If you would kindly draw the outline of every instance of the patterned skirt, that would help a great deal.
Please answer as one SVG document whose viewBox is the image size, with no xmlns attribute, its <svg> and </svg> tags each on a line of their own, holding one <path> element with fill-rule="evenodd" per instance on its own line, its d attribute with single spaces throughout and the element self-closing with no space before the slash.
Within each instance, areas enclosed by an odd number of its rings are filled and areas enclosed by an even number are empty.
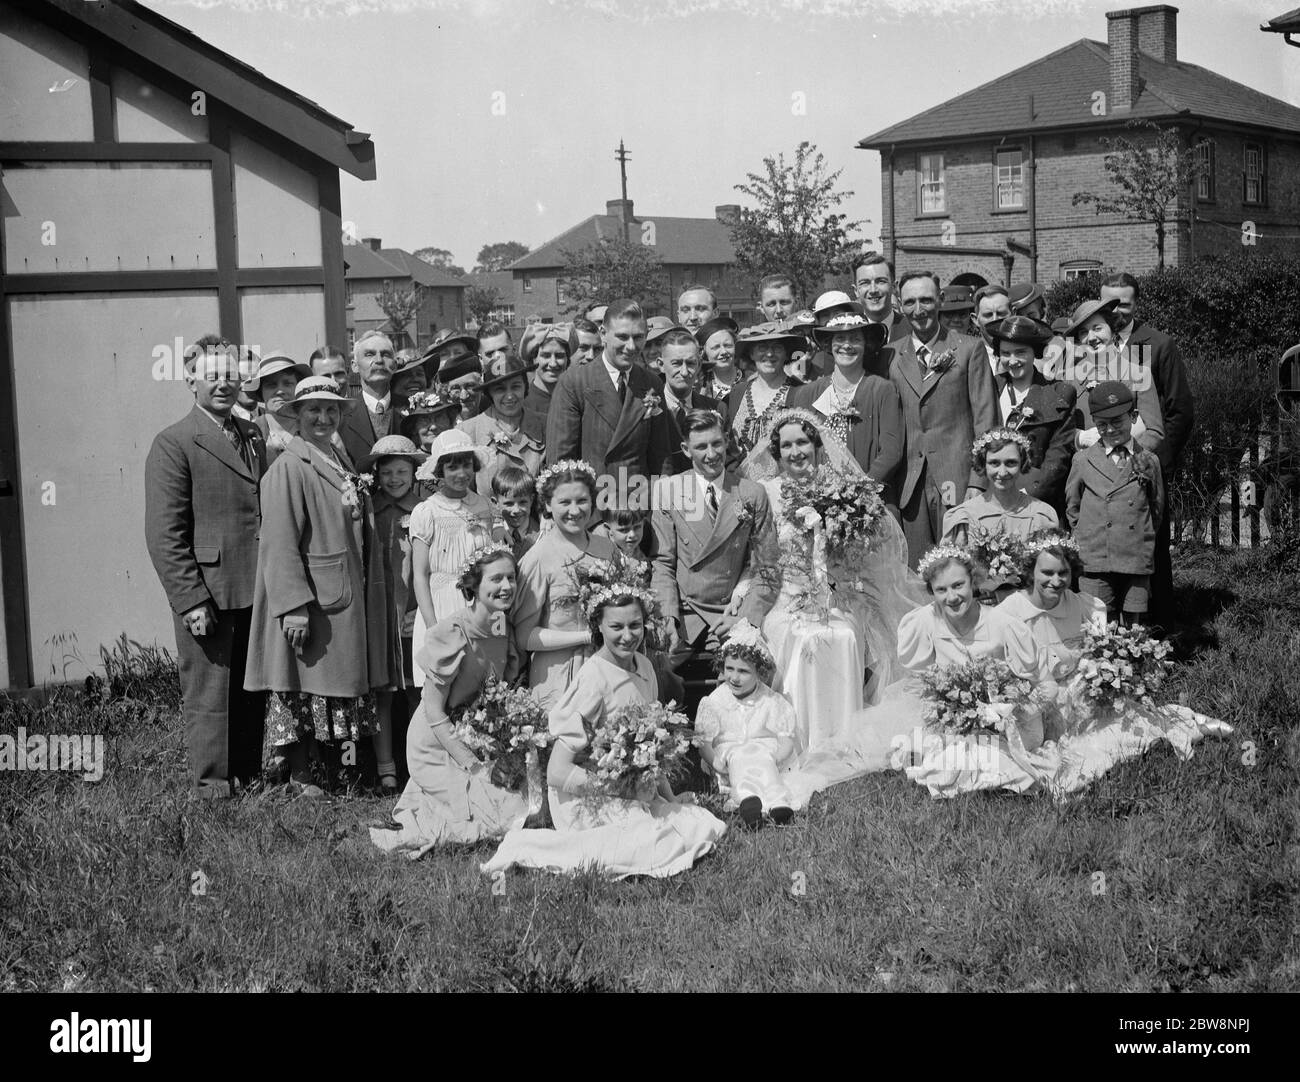
<svg viewBox="0 0 1300 1082">
<path fill-rule="evenodd" d="M 327 697 L 298 692 L 272 692 L 268 697 L 266 717 L 267 742 L 272 746 L 280 746 L 297 742 L 309 736 L 326 743 L 360 739 L 378 731 L 378 719 L 375 694 L 371 693 L 358 698 Z"/>
</svg>

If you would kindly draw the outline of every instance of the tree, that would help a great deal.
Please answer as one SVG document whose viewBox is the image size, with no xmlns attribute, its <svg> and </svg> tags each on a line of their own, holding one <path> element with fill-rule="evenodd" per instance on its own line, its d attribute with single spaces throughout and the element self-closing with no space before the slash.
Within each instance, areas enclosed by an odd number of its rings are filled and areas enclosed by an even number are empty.
<svg viewBox="0 0 1300 1082">
<path fill-rule="evenodd" d="M 834 209 L 855 193 L 835 190 L 842 170 L 828 173 L 823 154 L 807 140 L 797 145 L 793 164 L 787 164 L 783 154 L 763 159 L 764 174 L 747 173 L 747 182 L 734 188 L 754 201 L 755 208 L 743 208 L 731 231 L 738 267 L 753 278 L 776 273 L 788 274 L 793 283 L 796 297 L 810 300 L 828 275 L 847 274 L 863 246 L 852 237 L 866 222 L 849 220 Z"/>
<path fill-rule="evenodd" d="M 1103 165 L 1113 189 L 1110 193 L 1080 192 L 1073 196 L 1073 205 L 1093 205 L 1097 214 L 1115 214 L 1132 221 L 1153 223 L 1156 228 L 1156 245 L 1159 268 L 1164 269 L 1166 227 L 1172 211 L 1176 216 L 1178 198 L 1187 191 L 1201 170 L 1194 147 L 1186 147 L 1176 128 L 1162 128 L 1151 121 L 1131 121 L 1125 127 L 1149 133 L 1146 137 L 1133 140 L 1125 137 L 1101 138 L 1101 144 L 1111 151 L 1104 158 Z"/>
<path fill-rule="evenodd" d="M 596 298 L 607 302 L 619 298 L 630 298 L 651 309 L 659 307 L 664 301 L 669 288 L 668 277 L 656 249 L 636 241 L 624 241 L 620 238 L 605 238 L 576 250 L 562 250 L 560 254 L 564 260 L 560 281 L 566 302 L 563 310 L 566 314 L 576 312 Z"/>
<path fill-rule="evenodd" d="M 464 268 L 452 262 L 454 256 L 449 250 L 433 247 L 427 247 L 416 250 L 412 255 L 433 266 L 440 268 L 457 277 L 465 277 L 467 273 Z"/>
<path fill-rule="evenodd" d="M 488 321 L 492 312 L 502 305 L 504 298 L 497 289 L 489 285 L 470 285 L 466 290 L 464 296 L 464 305 L 466 310 L 474 319 L 477 324 L 482 325 Z"/>
<path fill-rule="evenodd" d="M 477 256 L 476 272 L 491 272 L 504 270 L 512 263 L 528 254 L 529 248 L 520 242 L 509 241 L 483 245 Z"/>
<path fill-rule="evenodd" d="M 405 348 L 413 339 L 407 332 L 406 327 L 417 315 L 424 298 L 424 288 L 416 283 L 407 288 L 401 288 L 386 281 L 376 299 L 378 305 L 387 317 L 396 348 Z M 399 338 L 405 341 L 398 343 Z"/>
</svg>

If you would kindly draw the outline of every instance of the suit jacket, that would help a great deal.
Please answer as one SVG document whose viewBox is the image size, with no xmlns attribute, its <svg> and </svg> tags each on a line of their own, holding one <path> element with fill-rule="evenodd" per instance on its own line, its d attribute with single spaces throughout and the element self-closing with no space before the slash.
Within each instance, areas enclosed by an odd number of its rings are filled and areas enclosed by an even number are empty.
<svg viewBox="0 0 1300 1082">
<path fill-rule="evenodd" d="M 363 397 L 359 392 L 352 400 L 354 405 L 343 409 L 338 432 L 354 468 L 365 455 L 369 454 L 374 444 L 380 437 L 399 433 L 400 411 L 403 401 L 391 396 L 389 406 L 384 415 L 383 431 L 377 431 Z"/>
<path fill-rule="evenodd" d="M 1022 475 L 1022 486 L 1030 496 L 1047 503 L 1060 513 L 1064 510 L 1064 486 L 1070 470 L 1080 415 L 1076 407 L 1077 391 L 1073 384 L 1045 378 L 1035 370 L 1030 388 L 1013 410 L 1008 422 L 1031 440 L 1030 466 Z"/>
<path fill-rule="evenodd" d="M 663 399 L 663 385 L 654 373 L 635 364 L 627 373 L 628 393 L 625 402 L 621 403 L 604 364 L 600 361 L 568 368 L 554 389 L 546 430 L 546 465 L 567 459 L 584 459 L 593 466 L 598 477 L 624 469 L 631 475 L 648 476 L 648 452 L 650 429 L 645 417 L 644 395 L 652 391 Z"/>
<path fill-rule="evenodd" d="M 715 628 L 738 590 L 745 595 L 741 615 L 758 627 L 776 597 L 771 585 L 760 571 L 767 564 L 776 562 L 776 536 L 769 503 L 762 485 L 731 473 L 723 473 L 717 518 L 710 521 L 693 470 L 658 479 L 654 488 L 652 522 L 655 540 L 651 588 L 662 603 L 665 615 L 682 623 L 690 642 L 704 626 Z"/>
<path fill-rule="evenodd" d="M 1167 474 L 1180 459 L 1194 424 L 1194 400 L 1179 348 L 1168 335 L 1138 320 L 1128 341 L 1129 347 L 1141 346 L 1141 358 L 1149 364 L 1159 399 L 1165 437 L 1156 452 Z"/>
<path fill-rule="evenodd" d="M 867 373 L 859 384 L 853 403 L 861 416 L 849 425 L 848 448 L 867 475 L 885 486 L 882 497 L 886 503 L 898 506 L 898 473 L 905 456 L 905 435 L 904 420 L 899 394 L 889 380 Z M 788 401 L 791 406 L 801 406 L 811 409 L 831 384 L 832 376 L 826 376 L 791 391 Z"/>
<path fill-rule="evenodd" d="M 970 448 L 976 436 L 996 426 L 999 419 L 996 391 L 982 341 L 954 333 L 941 326 L 931 348 L 936 355 L 952 349 L 955 357 L 945 370 L 922 379 L 911 336 L 886 345 L 881 352 L 889 357 L 889 376 L 901 399 L 906 432 L 906 470 L 899 499 L 900 507 L 907 504 L 926 473 L 942 493 L 945 484 L 952 483 L 952 505 L 962 502 L 967 487 L 974 483 L 978 488 L 979 478 L 970 465 Z"/>
<path fill-rule="evenodd" d="M 671 475 L 692 469 L 689 459 L 681 450 L 681 444 L 685 437 L 673 413 L 668 410 L 666 398 L 660 414 L 649 419 L 648 466 L 648 472 L 652 475 Z M 726 420 L 725 406 L 715 398 L 696 392 L 691 395 L 692 409 L 713 410 L 723 417 L 725 432 L 728 438 L 727 468 L 734 468 L 739 457 Z"/>
<path fill-rule="evenodd" d="M 1165 493 L 1159 459 L 1152 452 L 1140 449 L 1126 468 L 1121 469 L 1112 460 L 1101 442 L 1075 455 L 1066 485 L 1067 516 L 1086 571 L 1147 575 L 1153 572 L 1156 528 L 1163 514 Z M 1146 485 L 1142 483 L 1139 473 L 1145 473 L 1150 480 Z"/>
<path fill-rule="evenodd" d="M 186 417 L 156 435 L 145 463 L 145 529 L 148 550 L 173 612 L 179 615 L 211 602 L 219 611 L 252 606 L 261 523 L 259 482 L 266 468 L 266 445 L 256 426 L 237 417 L 234 422 L 241 435 L 256 451 L 256 466 L 250 471 L 227 437 L 197 404 Z"/>
</svg>

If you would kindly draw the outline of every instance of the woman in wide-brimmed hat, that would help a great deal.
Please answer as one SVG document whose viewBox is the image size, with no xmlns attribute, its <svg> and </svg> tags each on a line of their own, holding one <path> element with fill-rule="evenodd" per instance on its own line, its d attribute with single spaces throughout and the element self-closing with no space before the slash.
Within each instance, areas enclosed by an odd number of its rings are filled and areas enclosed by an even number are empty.
<svg viewBox="0 0 1300 1082">
<path fill-rule="evenodd" d="M 725 316 L 717 316 L 704 323 L 694 334 L 700 346 L 704 382 L 700 392 L 721 402 L 726 400 L 733 385 L 739 380 L 740 376 L 736 361 L 736 345 L 738 326 L 734 320 Z"/>
<path fill-rule="evenodd" d="M 482 394 L 490 404 L 480 413 L 459 425 L 475 444 L 487 450 L 488 464 L 478 472 L 475 481 L 477 492 L 490 497 L 492 478 L 501 467 L 512 465 L 524 469 L 535 478 L 542 465 L 546 429 L 539 428 L 537 416 L 526 413 L 525 404 L 529 391 L 525 362 L 507 355 L 492 360 L 486 368 Z"/>
<path fill-rule="evenodd" d="M 244 381 L 241 388 L 248 396 L 262 405 L 264 411 L 256 417 L 254 422 L 262 433 L 266 444 L 268 466 L 275 461 L 296 434 L 296 417 L 292 408 L 293 392 L 298 382 L 312 375 L 310 366 L 293 360 L 286 352 L 274 350 L 261 358 L 252 377 Z"/>
<path fill-rule="evenodd" d="M 475 490 L 475 475 L 489 466 L 489 454 L 462 429 L 452 429 L 438 435 L 431 446 L 428 459 L 417 471 L 417 478 L 437 483 L 437 490 L 417 506 L 409 521 L 413 560 L 413 586 L 419 607 L 413 631 L 416 659 L 412 672 L 418 687 L 424 683 L 418 660 L 425 631 L 460 608 L 464 600 L 455 584 L 456 571 L 471 551 L 491 541 L 506 539 L 505 524 L 489 500 Z"/>
<path fill-rule="evenodd" d="M 726 413 L 739 445 L 746 454 L 761 440 L 766 438 L 772 417 L 785 406 L 791 388 L 801 385 L 801 381 L 786 374 L 786 367 L 795 351 L 806 348 L 806 340 L 801 331 L 787 323 L 768 322 L 746 328 L 739 333 L 736 345 L 737 358 L 742 366 L 751 365 L 755 375 L 732 387 L 726 402 Z"/>
<path fill-rule="evenodd" d="M 395 399 L 406 400 L 416 393 L 426 390 L 431 382 L 432 361 L 417 350 L 408 348 L 397 352 L 394 359 L 396 364 L 391 377 L 390 391 Z"/>
<path fill-rule="evenodd" d="M 998 380 L 1000 422 L 1030 439 L 1027 463 L 1018 484 L 1029 496 L 1049 504 L 1064 522 L 1064 488 L 1071 464 L 1080 416 L 1077 407 L 1078 390 L 1072 383 L 1050 378 L 1040 371 L 1037 364 L 1056 337 L 1048 326 L 1028 317 L 1012 315 L 989 330 L 1002 373 Z"/>
<path fill-rule="evenodd" d="M 1116 313 L 1117 299 L 1104 300 L 1088 300 L 1075 307 L 1061 333 L 1075 344 L 1074 356 L 1063 377 L 1073 383 L 1079 391 L 1078 404 L 1082 417 L 1076 442 L 1079 449 L 1091 446 L 1099 439 L 1088 409 L 1087 390 L 1099 382 L 1114 380 L 1126 383 L 1137 397 L 1139 417 L 1133 428 L 1133 436 L 1142 448 L 1157 453 L 1164 438 L 1164 424 L 1158 394 L 1150 367 L 1138 351 L 1121 347 L 1117 333 L 1122 322 Z"/>
<path fill-rule="evenodd" d="M 375 543 L 371 495 L 332 441 L 343 412 L 355 403 L 337 394 L 332 379 L 312 376 L 296 384 L 292 405 L 299 430 L 261 482 L 262 521 L 245 687 L 269 692 L 267 730 L 270 741 L 287 758 L 293 783 L 310 787 L 307 750 L 308 740 L 337 744 L 372 734 L 378 729 L 374 692 L 402 686 L 399 629 L 389 618 L 380 546 Z"/>
</svg>

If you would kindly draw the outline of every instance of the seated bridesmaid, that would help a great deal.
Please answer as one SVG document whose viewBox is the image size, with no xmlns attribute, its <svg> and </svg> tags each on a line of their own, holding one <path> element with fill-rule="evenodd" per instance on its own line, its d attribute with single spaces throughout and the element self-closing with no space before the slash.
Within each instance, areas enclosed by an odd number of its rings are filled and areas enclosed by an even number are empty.
<svg viewBox="0 0 1300 1082">
<path fill-rule="evenodd" d="M 725 832 L 725 824 L 707 811 L 690 803 L 691 794 L 676 798 L 667 782 L 643 790 L 632 800 L 592 792 L 587 767 L 591 734 L 610 711 L 626 705 L 652 702 L 658 693 L 652 663 L 639 651 L 653 598 L 637 585 L 617 583 L 593 596 L 586 610 L 593 643 L 598 646 L 551 711 L 548 725 L 555 738 L 547 773 L 554 830 L 519 829 L 508 832 L 495 856 L 481 867 L 489 875 L 518 865 L 556 872 L 577 872 L 591 868 L 618 879 L 637 874 L 663 878 L 686 870 L 711 849 Z"/>
<path fill-rule="evenodd" d="M 474 551 L 459 572 L 456 583 L 469 605 L 429 628 L 417 658 L 426 678 L 420 706 L 410 723 L 406 745 L 410 778 L 392 813 L 399 829 L 371 828 L 371 840 L 385 851 L 401 851 L 416 860 L 438 844 L 475 842 L 500 835 L 524 818 L 528 808 L 523 797 L 490 784 L 488 767 L 453 732 L 448 712 L 474 699 L 490 676 L 510 682 L 520 669 L 507 617 L 516 593 L 516 565 L 509 548 L 494 546 Z"/>
<path fill-rule="evenodd" d="M 1100 599 L 1070 589 L 1071 581 L 1083 570 L 1076 542 L 1066 534 L 1053 531 L 1032 539 L 1022 576 L 1027 586 L 1002 602 L 998 609 L 1026 624 L 1038 648 L 1044 676 L 1060 682 L 1073 673 L 1079 662 L 1079 650 L 1087 624 L 1105 624 L 1107 607 Z"/>
</svg>

